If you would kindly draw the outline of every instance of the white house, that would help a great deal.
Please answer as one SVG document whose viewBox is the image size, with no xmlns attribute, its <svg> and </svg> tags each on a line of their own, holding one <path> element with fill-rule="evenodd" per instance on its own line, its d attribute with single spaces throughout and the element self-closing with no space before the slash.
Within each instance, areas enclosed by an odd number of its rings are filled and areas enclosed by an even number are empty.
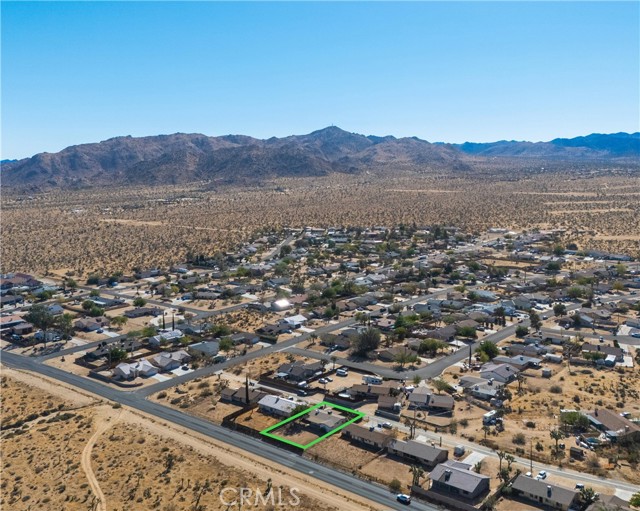
<svg viewBox="0 0 640 511">
<path fill-rule="evenodd" d="M 296 315 L 285 318 L 283 321 L 290 325 L 291 325 L 292 328 L 298 328 L 302 326 L 307 322 L 307 318 L 303 315 L 298 314 L 300 315 Z"/>
<path fill-rule="evenodd" d="M 140 376 L 149 377 L 157 374 L 158 368 L 153 365 L 146 359 L 142 359 L 131 364 L 127 363 L 119 363 L 113 371 L 113 376 L 123 379 L 132 379 Z"/>
<path fill-rule="evenodd" d="M 299 403 L 293 400 L 273 395 L 265 395 L 258 403 L 260 411 L 264 413 L 286 417 L 288 417 Z"/>
<path fill-rule="evenodd" d="M 177 330 L 169 330 L 161 331 L 158 335 L 151 337 L 148 341 L 150 345 L 154 346 L 158 346 L 165 341 L 171 343 L 176 341 L 184 336 L 184 334 L 181 330 L 175 329 Z"/>
</svg>

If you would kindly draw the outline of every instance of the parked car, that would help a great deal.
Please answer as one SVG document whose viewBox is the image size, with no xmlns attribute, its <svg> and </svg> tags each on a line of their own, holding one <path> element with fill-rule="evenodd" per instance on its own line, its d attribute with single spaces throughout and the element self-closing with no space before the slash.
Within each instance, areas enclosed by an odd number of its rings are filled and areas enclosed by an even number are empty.
<svg viewBox="0 0 640 511">
<path fill-rule="evenodd" d="M 640 338 L 640 332 L 632 332 L 630 335 L 635 338 Z"/>
<path fill-rule="evenodd" d="M 546 471 L 543 470 L 539 472 L 536 478 L 536 479 L 541 480 L 545 479 L 547 476 L 547 475 Z"/>
<path fill-rule="evenodd" d="M 396 497 L 397 501 L 406 505 L 410 504 L 411 500 L 411 498 L 409 495 L 403 494 L 397 494 Z"/>
<path fill-rule="evenodd" d="M 327 384 L 329 381 L 325 378 L 321 378 L 317 381 L 321 384 Z"/>
<path fill-rule="evenodd" d="M 578 483 L 575 485 L 575 489 L 580 490 L 585 488 L 584 484 L 580 483 Z"/>
<path fill-rule="evenodd" d="M 392 424 L 389 422 L 385 422 L 381 424 L 382 428 L 388 429 L 392 429 Z"/>
<path fill-rule="evenodd" d="M 348 370 L 346 369 L 341 368 L 337 370 L 336 373 L 337 376 L 346 377 L 348 374 Z"/>
</svg>

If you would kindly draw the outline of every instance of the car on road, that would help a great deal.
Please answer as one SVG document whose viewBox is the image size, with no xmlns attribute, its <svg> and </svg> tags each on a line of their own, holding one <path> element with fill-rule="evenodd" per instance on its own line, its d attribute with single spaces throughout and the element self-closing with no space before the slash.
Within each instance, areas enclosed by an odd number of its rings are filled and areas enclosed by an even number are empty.
<svg viewBox="0 0 640 511">
<path fill-rule="evenodd" d="M 600 343 L 604 342 L 604 337 L 602 336 L 599 337 L 599 342 L 602 342 Z"/>
<path fill-rule="evenodd" d="M 406 505 L 410 504 L 411 500 L 411 498 L 409 495 L 403 494 L 398 494 L 397 493 L 396 498 L 397 501 Z"/>
<path fill-rule="evenodd" d="M 306 396 L 309 394 L 306 391 L 302 390 L 298 390 L 297 393 L 300 396 Z"/>
<path fill-rule="evenodd" d="M 536 479 L 541 480 L 545 479 L 547 476 L 547 475 L 546 471 L 543 470 L 539 472 L 536 478 Z"/>
</svg>

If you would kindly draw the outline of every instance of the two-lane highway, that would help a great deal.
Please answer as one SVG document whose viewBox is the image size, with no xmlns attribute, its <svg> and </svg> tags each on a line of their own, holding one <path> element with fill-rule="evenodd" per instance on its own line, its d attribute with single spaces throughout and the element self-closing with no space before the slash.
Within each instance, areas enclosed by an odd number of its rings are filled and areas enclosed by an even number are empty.
<svg viewBox="0 0 640 511">
<path fill-rule="evenodd" d="M 280 464 L 344 490 L 361 496 L 379 504 L 381 509 L 391 509 L 400 510 L 404 508 L 386 488 L 330 467 L 315 462 L 291 452 L 277 447 L 258 439 L 241 434 L 179 411 L 145 399 L 140 394 L 123 391 L 108 387 L 96 381 L 78 376 L 41 363 L 36 359 L 3 352 L 2 363 L 17 369 L 35 372 L 58 380 L 112 401 L 126 405 L 174 424 L 197 432 L 216 440 L 250 452 L 272 462 Z M 421 511 L 438 511 L 438 507 L 422 502 L 414 501 L 411 508 Z"/>
</svg>

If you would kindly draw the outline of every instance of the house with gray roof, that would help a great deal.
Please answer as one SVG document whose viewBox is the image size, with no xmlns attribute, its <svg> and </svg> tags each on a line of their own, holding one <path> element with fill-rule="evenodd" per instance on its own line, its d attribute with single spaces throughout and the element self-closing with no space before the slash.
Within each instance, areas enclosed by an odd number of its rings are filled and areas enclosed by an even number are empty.
<svg viewBox="0 0 640 511">
<path fill-rule="evenodd" d="M 509 364 L 497 364 L 489 362 L 483 365 L 480 371 L 480 376 L 485 379 L 488 380 L 492 379 L 501 383 L 509 383 L 515 379 L 519 371 Z"/>
<path fill-rule="evenodd" d="M 392 440 L 388 445 L 387 449 L 389 453 L 406 459 L 412 462 L 420 463 L 426 467 L 431 468 L 438 464 L 448 460 L 448 450 L 429 445 L 425 443 L 412 440 L 405 441 L 399 440 Z"/>
<path fill-rule="evenodd" d="M 430 473 L 431 486 L 431 490 L 446 494 L 452 494 L 464 499 L 473 500 L 488 492 L 490 488 L 490 477 L 471 471 L 471 465 L 461 464 L 448 460 L 437 465 Z"/>
<path fill-rule="evenodd" d="M 512 487 L 512 491 L 518 496 L 536 503 L 542 505 L 565 511 L 569 509 L 577 501 L 579 494 L 577 491 L 552 484 L 543 480 L 540 480 L 521 474 L 514 480 Z"/>
<path fill-rule="evenodd" d="M 362 444 L 366 446 L 378 449 L 384 449 L 392 439 L 391 436 L 381 431 L 376 431 L 374 427 L 369 428 L 363 427 L 355 424 L 351 424 L 342 430 L 342 435 L 351 441 Z"/>
</svg>

